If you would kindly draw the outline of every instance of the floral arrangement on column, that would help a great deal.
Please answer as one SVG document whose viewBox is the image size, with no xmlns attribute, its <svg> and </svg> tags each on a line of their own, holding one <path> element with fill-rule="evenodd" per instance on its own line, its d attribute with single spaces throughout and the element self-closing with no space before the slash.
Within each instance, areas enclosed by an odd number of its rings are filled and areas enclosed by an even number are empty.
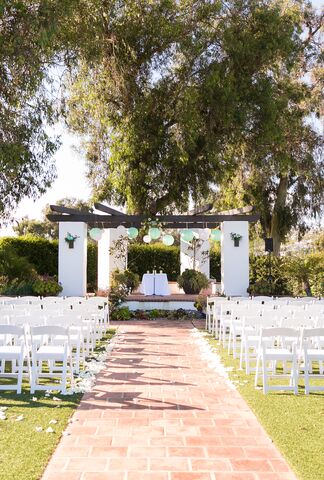
<svg viewBox="0 0 324 480">
<path fill-rule="evenodd" d="M 231 232 L 231 238 L 234 242 L 234 246 L 237 247 L 239 247 L 239 243 L 242 238 L 243 238 L 241 234 Z"/>
</svg>

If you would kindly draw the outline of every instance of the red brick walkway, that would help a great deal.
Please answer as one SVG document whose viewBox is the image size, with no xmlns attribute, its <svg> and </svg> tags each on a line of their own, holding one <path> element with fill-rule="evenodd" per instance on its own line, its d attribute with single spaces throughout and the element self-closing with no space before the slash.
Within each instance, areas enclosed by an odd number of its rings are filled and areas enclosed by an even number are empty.
<svg viewBox="0 0 324 480">
<path fill-rule="evenodd" d="M 253 480 L 287 480 L 295 477 L 240 395 L 228 388 L 222 377 L 207 367 L 190 335 L 192 323 L 146 321 L 121 325 L 120 330 L 125 331 L 107 364 L 107 368 L 100 374 L 94 392 L 85 395 L 67 430 L 72 435 L 63 437 L 46 470 L 42 480 L 228 480 L 232 479 Z"/>
</svg>

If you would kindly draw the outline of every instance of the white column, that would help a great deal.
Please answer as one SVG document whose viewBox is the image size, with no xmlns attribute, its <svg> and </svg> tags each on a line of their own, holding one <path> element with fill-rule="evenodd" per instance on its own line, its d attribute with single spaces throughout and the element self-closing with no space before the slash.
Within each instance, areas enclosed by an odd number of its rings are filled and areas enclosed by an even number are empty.
<svg viewBox="0 0 324 480">
<path fill-rule="evenodd" d="M 195 253 L 191 243 L 180 240 L 180 271 L 182 274 L 185 269 L 194 269 L 203 273 L 207 276 L 208 280 L 210 277 L 210 260 L 209 255 L 210 247 L 209 240 L 203 240 L 199 239 L 199 242 Z M 203 229 L 192 229 L 195 232 L 202 235 Z"/>
<path fill-rule="evenodd" d="M 249 224 L 247 221 L 233 221 L 231 222 L 223 222 L 221 230 L 222 231 L 221 240 L 221 271 L 222 293 L 228 296 L 248 296 L 247 289 L 249 285 L 249 232 L 248 228 Z M 234 242 L 231 238 L 231 233 L 236 233 L 242 236 L 238 247 L 234 247 Z"/>
<path fill-rule="evenodd" d="M 110 238 L 110 234 L 109 229 L 105 229 L 101 238 L 97 243 L 98 244 L 97 275 L 97 282 L 98 290 L 106 291 L 109 287 L 109 258 Z"/>
<path fill-rule="evenodd" d="M 62 284 L 63 288 L 61 295 L 68 296 L 85 296 L 87 292 L 87 224 L 82 222 L 59 222 L 59 254 L 58 277 L 59 282 Z M 65 239 L 68 235 L 77 236 L 74 242 L 73 248 L 69 248 L 69 244 Z"/>
<path fill-rule="evenodd" d="M 127 242 L 123 239 L 126 235 L 126 229 L 122 229 L 105 229 L 102 237 L 98 242 L 98 290 L 107 290 L 110 286 L 110 280 L 111 274 L 114 270 L 118 269 L 123 272 L 127 267 Z"/>
</svg>

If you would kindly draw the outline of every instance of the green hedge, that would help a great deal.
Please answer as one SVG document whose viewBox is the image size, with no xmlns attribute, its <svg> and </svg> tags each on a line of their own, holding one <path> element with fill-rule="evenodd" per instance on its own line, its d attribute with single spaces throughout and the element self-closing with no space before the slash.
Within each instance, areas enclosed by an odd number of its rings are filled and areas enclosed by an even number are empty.
<svg viewBox="0 0 324 480">
<path fill-rule="evenodd" d="M 33 265 L 37 273 L 41 275 L 58 276 L 58 241 L 56 240 L 51 241 L 46 239 L 31 236 L 27 236 L 17 237 L 6 237 L 0 238 L 0 250 L 5 250 L 7 247 L 14 251 L 20 257 L 25 257 L 29 263 Z M 88 287 L 89 291 L 95 291 L 97 287 L 97 245 L 89 242 L 88 245 L 88 256 L 87 271 Z"/>
<path fill-rule="evenodd" d="M 219 282 L 221 281 L 221 256 L 219 251 L 211 251 L 210 254 L 210 277 L 214 279 Z"/>
<path fill-rule="evenodd" d="M 128 269 L 134 273 L 137 273 L 141 279 L 142 275 L 148 271 L 153 271 L 154 267 L 157 271 L 161 270 L 168 275 L 169 281 L 176 281 L 177 277 L 180 273 L 180 250 L 178 246 L 166 246 L 158 243 L 153 245 L 133 244 L 129 246 L 128 255 Z"/>
<path fill-rule="evenodd" d="M 23 236 L 21 237 L 6 237 L 0 239 L 0 249 L 8 246 L 15 250 L 18 256 L 25 257 L 35 268 L 40 275 L 48 275 L 52 276 L 57 275 L 58 265 L 58 241 L 51 241 L 41 238 L 30 236 Z"/>
</svg>

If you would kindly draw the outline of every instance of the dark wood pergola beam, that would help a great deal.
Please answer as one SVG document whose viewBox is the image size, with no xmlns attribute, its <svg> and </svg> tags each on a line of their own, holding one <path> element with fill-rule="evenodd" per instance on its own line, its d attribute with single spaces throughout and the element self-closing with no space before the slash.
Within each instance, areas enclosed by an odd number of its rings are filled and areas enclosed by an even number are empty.
<svg viewBox="0 0 324 480">
<path fill-rule="evenodd" d="M 140 224 L 146 221 L 147 217 L 143 215 L 117 215 L 113 216 L 107 215 L 101 215 L 90 213 L 80 213 L 76 214 L 64 215 L 50 214 L 46 216 L 50 221 L 59 222 L 82 222 L 92 224 L 105 224 L 113 226 L 124 225 L 131 226 L 134 224 Z M 254 222 L 259 220 L 260 216 L 259 214 L 247 215 L 238 215 L 217 214 L 213 215 L 164 215 L 156 216 L 155 219 L 164 224 L 167 228 L 167 224 L 177 225 L 180 224 L 186 225 L 188 223 L 197 225 L 199 224 L 202 229 L 207 224 L 219 223 L 225 221 L 243 221 Z"/>
<path fill-rule="evenodd" d="M 242 207 L 229 210 L 225 210 L 217 213 L 221 214 L 234 215 L 235 215 L 251 213 L 255 211 L 255 207 L 253 206 L 244 206 L 246 207 Z"/>
<path fill-rule="evenodd" d="M 91 214 L 91 212 L 85 210 L 81 210 L 73 208 L 62 206 L 54 205 L 50 205 L 50 209 L 55 212 L 64 214 L 81 215 L 87 214 Z"/>
<path fill-rule="evenodd" d="M 100 203 L 95 203 L 94 206 L 97 210 L 107 213 L 114 216 L 118 215 L 119 216 L 124 216 L 125 214 L 111 207 L 104 205 Z"/>
</svg>

